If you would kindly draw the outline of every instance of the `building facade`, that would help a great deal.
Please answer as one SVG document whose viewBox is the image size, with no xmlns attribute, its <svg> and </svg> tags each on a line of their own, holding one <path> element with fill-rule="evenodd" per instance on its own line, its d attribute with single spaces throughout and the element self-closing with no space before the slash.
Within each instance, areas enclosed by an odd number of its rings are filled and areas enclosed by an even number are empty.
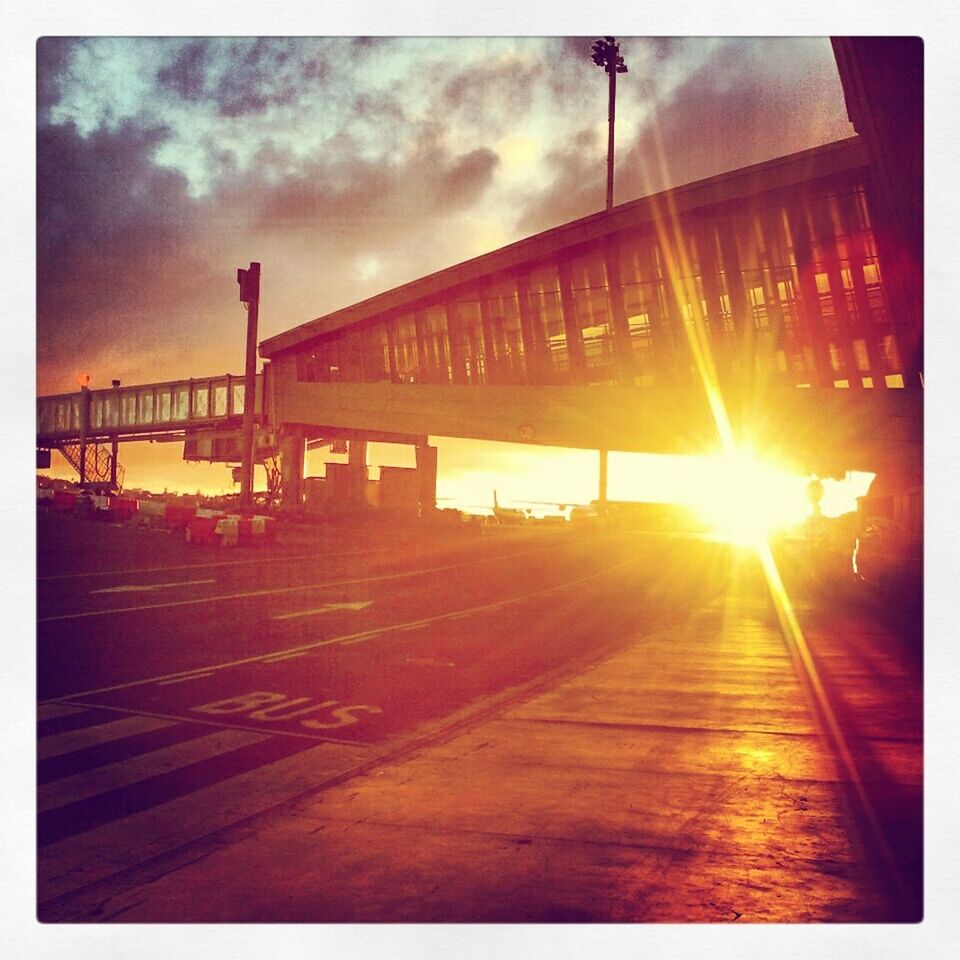
<svg viewBox="0 0 960 960">
<path fill-rule="evenodd" d="M 919 385 L 919 371 L 909 363 L 921 334 L 914 319 L 891 315 L 872 217 L 870 173 L 860 141 L 855 137 L 660 193 L 556 228 L 407 284 L 264 341 L 260 353 L 302 383 L 374 383 L 479 386 L 613 385 L 683 387 L 699 378 L 697 355 L 706 353 L 721 382 L 769 381 L 795 386 L 883 389 Z"/>
</svg>

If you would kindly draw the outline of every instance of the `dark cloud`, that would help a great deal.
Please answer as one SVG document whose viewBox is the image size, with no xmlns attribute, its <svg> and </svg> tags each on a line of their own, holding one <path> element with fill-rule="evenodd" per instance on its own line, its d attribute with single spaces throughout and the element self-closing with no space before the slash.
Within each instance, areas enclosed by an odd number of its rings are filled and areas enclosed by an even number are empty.
<svg viewBox="0 0 960 960">
<path fill-rule="evenodd" d="M 259 173 L 256 180 L 248 176 L 224 188 L 217 202 L 228 202 L 228 196 L 241 195 L 252 201 L 258 210 L 257 220 L 262 229 L 277 230 L 311 224 L 344 239 L 348 237 L 368 238 L 406 232 L 405 219 L 412 226 L 421 222 L 426 214 L 445 214 L 475 204 L 490 182 L 500 158 L 491 150 L 482 148 L 452 157 L 437 144 L 434 131 L 426 131 L 404 165 L 390 160 L 357 160 L 350 144 L 325 146 L 324 157 L 301 164 L 296 171 L 267 183 Z M 260 171 L 281 171 L 289 165 L 289 154 L 268 149 L 260 153 L 254 166 Z"/>
<path fill-rule="evenodd" d="M 206 96 L 206 71 L 209 52 L 209 41 L 205 39 L 196 39 L 189 42 L 182 48 L 172 62 L 159 70 L 156 79 L 161 87 L 172 91 L 184 100 L 195 101 L 202 99 Z"/>
<path fill-rule="evenodd" d="M 406 120 L 406 115 L 399 100 L 391 95 L 377 92 L 359 94 L 354 101 L 353 113 L 357 120 L 375 124 L 387 123 L 393 125 L 403 124 Z"/>
<path fill-rule="evenodd" d="M 62 386 L 65 374 L 77 363 L 94 367 L 102 354 L 137 356 L 147 348 L 168 354 L 179 340 L 191 337 L 182 308 L 195 309 L 205 301 L 206 267 L 196 254 L 196 239 L 201 220 L 201 205 L 189 197 L 184 177 L 156 166 L 151 158 L 165 134 L 161 129 L 144 130 L 128 122 L 114 131 L 101 129 L 84 138 L 72 124 L 41 126 L 38 131 L 37 200 L 37 303 L 38 359 L 45 377 Z"/>
<path fill-rule="evenodd" d="M 496 168 L 500 161 L 497 154 L 487 148 L 480 148 L 455 159 L 451 167 L 438 178 L 436 188 L 436 208 L 440 211 L 465 208 L 474 204 L 489 184 Z"/>
<path fill-rule="evenodd" d="M 320 54 L 304 55 L 300 47 L 295 51 L 288 39 L 258 38 L 243 56 L 233 62 L 230 69 L 222 73 L 214 93 L 220 115 L 230 117 L 262 113 L 272 106 L 288 104 L 297 100 L 307 88 L 314 87 L 328 75 L 329 65 Z"/>
<path fill-rule="evenodd" d="M 37 57 L 37 104 L 38 122 L 45 122 L 48 110 L 60 100 L 64 73 L 73 52 L 80 41 L 78 38 L 60 37 L 43 37 L 38 39 L 36 51 Z"/>
<path fill-rule="evenodd" d="M 210 101 L 221 116 L 230 117 L 262 114 L 272 107 L 294 102 L 329 77 L 330 66 L 320 46 L 288 38 L 258 38 L 252 41 L 215 38 L 198 38 L 185 44 L 170 63 L 160 69 L 156 78 L 160 87 L 189 102 Z"/>
<path fill-rule="evenodd" d="M 492 112 L 499 117 L 505 114 L 516 121 L 530 110 L 534 90 L 543 68 L 539 61 L 520 63 L 512 61 L 504 65 L 473 67 L 468 70 L 458 73 L 445 82 L 442 92 L 441 105 L 445 112 L 456 111 L 463 115 L 477 118 Z"/>
</svg>

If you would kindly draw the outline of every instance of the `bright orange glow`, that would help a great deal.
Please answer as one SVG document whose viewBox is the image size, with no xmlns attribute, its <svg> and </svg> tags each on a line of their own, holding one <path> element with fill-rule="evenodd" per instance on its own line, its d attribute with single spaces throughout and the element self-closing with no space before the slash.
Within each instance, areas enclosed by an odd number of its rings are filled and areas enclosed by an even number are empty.
<svg viewBox="0 0 960 960">
<path fill-rule="evenodd" d="M 807 478 L 782 470 L 743 451 L 737 451 L 711 459 L 708 468 L 703 471 L 700 489 L 693 505 L 714 528 L 732 542 L 748 545 L 758 545 L 772 533 L 801 523 L 810 513 L 811 507 L 806 495 Z"/>
</svg>

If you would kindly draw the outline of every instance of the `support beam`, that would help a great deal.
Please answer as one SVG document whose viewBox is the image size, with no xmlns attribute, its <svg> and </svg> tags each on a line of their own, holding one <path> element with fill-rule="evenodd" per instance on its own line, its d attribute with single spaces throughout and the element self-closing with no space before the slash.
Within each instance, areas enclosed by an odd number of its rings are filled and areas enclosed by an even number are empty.
<svg viewBox="0 0 960 960">
<path fill-rule="evenodd" d="M 362 508 L 366 502 L 366 486 L 368 477 L 367 456 L 367 440 L 351 439 L 348 443 L 349 486 L 348 501 L 353 508 Z"/>
<path fill-rule="evenodd" d="M 598 500 L 601 513 L 605 514 L 607 512 L 608 500 L 608 452 L 605 448 L 598 451 L 599 455 L 599 483 Z"/>
<path fill-rule="evenodd" d="M 426 444 L 419 444 L 415 447 L 416 465 L 418 478 L 419 500 L 419 511 L 421 517 L 433 511 L 436 505 L 437 453 L 437 448 Z"/>
<path fill-rule="evenodd" d="M 280 455 L 282 507 L 286 510 L 299 508 L 303 501 L 303 488 L 304 462 L 306 442 L 303 432 L 298 429 L 282 431 L 280 438 Z"/>
</svg>

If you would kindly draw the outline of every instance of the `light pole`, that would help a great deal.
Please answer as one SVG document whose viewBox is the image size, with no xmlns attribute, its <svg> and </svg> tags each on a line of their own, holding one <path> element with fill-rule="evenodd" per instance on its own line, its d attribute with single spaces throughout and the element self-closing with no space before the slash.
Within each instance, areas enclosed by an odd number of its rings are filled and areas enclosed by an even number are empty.
<svg viewBox="0 0 960 960">
<path fill-rule="evenodd" d="M 627 67 L 619 53 L 619 46 L 614 37 L 607 36 L 593 44 L 592 60 L 596 65 L 604 68 L 609 77 L 608 136 L 606 209 L 609 213 L 613 205 L 614 147 L 616 77 L 618 73 L 627 73 Z"/>
<path fill-rule="evenodd" d="M 241 512 L 251 512 L 253 507 L 254 445 L 254 421 L 258 312 L 260 293 L 260 262 L 251 262 L 249 269 L 237 269 L 237 281 L 240 287 L 240 299 L 246 306 L 248 315 L 242 440 L 240 508 Z"/>
</svg>

